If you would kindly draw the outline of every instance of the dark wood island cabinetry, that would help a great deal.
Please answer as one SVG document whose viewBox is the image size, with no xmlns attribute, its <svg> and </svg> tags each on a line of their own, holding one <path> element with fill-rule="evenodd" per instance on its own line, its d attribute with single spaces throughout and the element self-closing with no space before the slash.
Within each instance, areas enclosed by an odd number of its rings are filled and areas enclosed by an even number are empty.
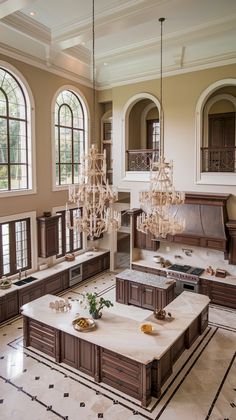
<svg viewBox="0 0 236 420">
<path fill-rule="evenodd" d="M 159 276 L 134 270 L 126 270 L 116 275 L 116 301 L 120 303 L 133 305 L 152 310 L 161 309 L 168 304 L 174 299 L 174 292 L 175 282 L 167 279 L 164 277 Z"/>
<path fill-rule="evenodd" d="M 54 301 L 56 296 L 46 295 L 35 301 L 25 305 L 22 309 L 24 324 L 24 345 L 34 347 L 55 358 L 57 362 L 62 362 L 91 376 L 98 382 L 103 382 L 139 400 L 144 407 L 148 406 L 152 396 L 159 398 L 163 384 L 172 373 L 173 365 L 185 349 L 190 347 L 193 342 L 205 329 L 208 323 L 208 314 L 209 298 L 205 296 L 188 292 L 184 292 L 165 308 L 175 315 L 171 323 L 156 320 L 152 314 L 142 321 L 151 323 L 158 334 L 143 334 L 140 330 L 140 321 L 104 311 L 102 318 L 96 322 L 99 327 L 85 334 L 73 329 L 72 323 L 78 311 L 78 302 L 72 302 L 72 311 L 64 313 L 55 311 L 49 308 L 50 301 Z"/>
</svg>

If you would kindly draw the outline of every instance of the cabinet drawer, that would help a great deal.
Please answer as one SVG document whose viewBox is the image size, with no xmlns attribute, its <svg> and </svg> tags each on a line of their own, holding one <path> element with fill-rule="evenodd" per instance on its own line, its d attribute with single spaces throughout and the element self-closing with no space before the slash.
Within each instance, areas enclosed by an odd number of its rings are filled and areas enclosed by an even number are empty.
<svg viewBox="0 0 236 420">
<path fill-rule="evenodd" d="M 130 380 L 127 382 L 123 375 L 118 378 L 109 372 L 102 369 L 101 380 L 105 383 L 135 398 L 140 399 L 140 385 L 138 382 L 134 383 Z"/>
<path fill-rule="evenodd" d="M 135 377 L 139 377 L 140 371 L 140 364 L 135 361 L 123 356 L 117 354 L 105 349 L 101 349 L 101 354 L 102 360 L 108 367 L 109 365 L 115 368 L 120 374 L 124 369 L 124 371 L 128 371 Z"/>
<path fill-rule="evenodd" d="M 46 343 L 52 345 L 54 345 L 54 334 L 48 333 L 44 331 L 41 331 L 30 326 L 29 330 L 30 332 L 30 336 L 35 338 L 39 340 L 41 340 Z"/>
<path fill-rule="evenodd" d="M 30 319 L 30 327 L 35 328 L 33 329 L 37 329 L 43 333 L 44 332 L 46 332 L 50 334 L 50 332 L 53 336 L 55 332 L 55 330 L 54 328 L 42 323 L 38 321 L 36 321 L 32 319 Z"/>
<path fill-rule="evenodd" d="M 30 337 L 30 341 L 29 345 L 49 355 L 53 357 L 55 357 L 55 348 L 54 344 L 52 345 L 33 337 Z"/>
</svg>

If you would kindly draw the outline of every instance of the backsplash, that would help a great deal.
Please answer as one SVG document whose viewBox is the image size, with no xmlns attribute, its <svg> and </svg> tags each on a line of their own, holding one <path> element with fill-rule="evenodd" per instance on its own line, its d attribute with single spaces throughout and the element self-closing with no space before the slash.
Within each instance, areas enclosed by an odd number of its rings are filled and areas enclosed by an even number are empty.
<svg viewBox="0 0 236 420">
<path fill-rule="evenodd" d="M 135 259 L 152 259 L 154 255 L 160 255 L 164 260 L 168 260 L 172 264 L 190 265 L 192 266 L 206 269 L 208 266 L 212 266 L 214 270 L 218 268 L 225 269 L 231 276 L 236 276 L 236 265 L 232 265 L 228 263 L 228 260 L 224 260 L 224 253 L 220 251 L 217 251 L 209 249 L 191 246 L 183 245 L 170 244 L 166 242 L 161 242 L 160 247 L 156 252 L 144 250 L 140 249 L 139 258 L 137 254 Z"/>
</svg>

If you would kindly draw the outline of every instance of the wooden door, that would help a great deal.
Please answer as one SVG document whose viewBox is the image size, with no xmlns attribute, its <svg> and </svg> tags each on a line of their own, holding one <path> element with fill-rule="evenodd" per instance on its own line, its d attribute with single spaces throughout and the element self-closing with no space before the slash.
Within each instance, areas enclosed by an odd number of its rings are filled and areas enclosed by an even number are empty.
<svg viewBox="0 0 236 420">
<path fill-rule="evenodd" d="M 231 112 L 227 113 L 211 114 L 209 116 L 209 132 L 208 136 L 209 156 L 209 170 L 212 172 L 234 172 L 235 162 L 235 112 Z"/>
</svg>

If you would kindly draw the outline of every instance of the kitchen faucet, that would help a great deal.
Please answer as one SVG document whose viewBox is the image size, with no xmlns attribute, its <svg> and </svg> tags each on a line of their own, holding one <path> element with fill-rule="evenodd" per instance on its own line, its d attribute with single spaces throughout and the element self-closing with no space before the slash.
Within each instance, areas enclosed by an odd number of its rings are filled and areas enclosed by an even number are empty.
<svg viewBox="0 0 236 420">
<path fill-rule="evenodd" d="M 21 280 L 21 269 L 19 269 L 18 275 L 18 279 Z"/>
</svg>

